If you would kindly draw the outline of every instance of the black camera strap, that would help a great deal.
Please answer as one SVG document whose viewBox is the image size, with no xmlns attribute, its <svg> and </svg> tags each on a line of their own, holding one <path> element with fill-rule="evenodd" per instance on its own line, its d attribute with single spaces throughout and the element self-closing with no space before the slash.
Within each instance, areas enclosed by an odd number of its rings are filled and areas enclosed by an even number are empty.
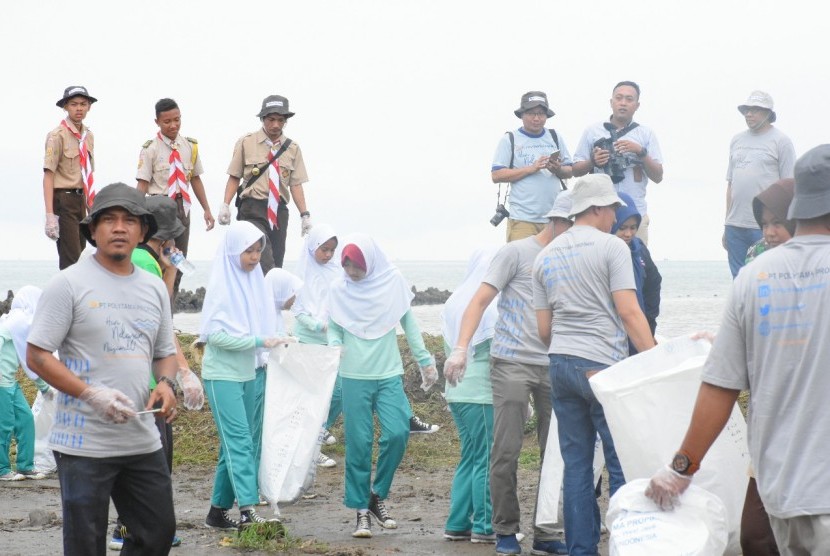
<svg viewBox="0 0 830 556">
<path fill-rule="evenodd" d="M 505 133 L 507 133 L 509 137 L 510 145 L 510 149 L 511 155 L 509 168 L 514 169 L 515 141 L 513 132 L 509 131 Z M 558 151 L 559 149 L 558 138 L 557 134 L 555 130 L 549 127 L 548 131 L 550 134 Z M 564 182 L 561 178 L 557 178 L 559 179 L 562 190 L 568 190 Z"/>
<path fill-rule="evenodd" d="M 636 122 L 633 121 L 618 131 L 616 130 L 616 126 L 610 122 L 604 122 L 603 126 L 610 134 L 612 140 L 617 140 L 640 125 Z"/>
</svg>

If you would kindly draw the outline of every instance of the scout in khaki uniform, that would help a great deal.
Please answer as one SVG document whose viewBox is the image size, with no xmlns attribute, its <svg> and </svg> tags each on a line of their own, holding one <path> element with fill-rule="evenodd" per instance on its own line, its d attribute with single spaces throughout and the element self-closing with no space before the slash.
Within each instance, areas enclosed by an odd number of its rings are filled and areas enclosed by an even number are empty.
<svg viewBox="0 0 830 556">
<path fill-rule="evenodd" d="M 306 235 L 312 226 L 304 195 L 303 185 L 308 179 L 300 147 L 285 136 L 283 130 L 288 118 L 293 116 L 287 98 L 273 94 L 264 99 L 261 110 L 258 115 L 262 123 L 262 128 L 239 139 L 235 146 L 232 159 L 227 172 L 229 176 L 219 217 L 219 224 L 226 225 L 230 223 L 229 203 L 237 193 L 237 219 L 250 221 L 264 232 L 268 245 L 263 251 L 260 263 L 264 274 L 275 267 L 282 267 L 285 249 L 289 212 L 287 204 L 292 197 L 301 217 L 302 235 Z M 280 153 L 281 148 L 287 144 L 287 148 Z"/>
<path fill-rule="evenodd" d="M 94 138 L 92 132 L 82 124 L 92 104 L 97 101 L 83 86 L 70 86 L 65 89 L 63 97 L 55 104 L 66 111 L 66 118 L 47 135 L 45 147 L 43 187 L 46 217 L 45 234 L 51 239 L 56 241 L 59 258 L 59 266 L 61 270 L 77 262 L 85 246 L 85 241 L 79 230 L 79 223 L 85 217 L 87 204 L 91 204 L 94 198 L 93 175 L 93 162 Z"/>
<path fill-rule="evenodd" d="M 175 240 L 176 247 L 186 256 L 188 251 L 190 224 L 190 210 L 193 196 L 202 207 L 207 230 L 214 228 L 214 220 L 207 199 L 203 183 L 200 176 L 203 171 L 197 140 L 179 135 L 181 116 L 177 103 L 173 99 L 165 98 L 158 101 L 155 106 L 156 122 L 160 130 L 155 137 L 145 142 L 140 154 L 136 179 L 138 189 L 150 195 L 165 195 L 174 199 L 178 207 L 178 216 L 185 229 Z M 174 285 L 174 296 L 178 289 L 182 274 L 178 271 Z"/>
</svg>

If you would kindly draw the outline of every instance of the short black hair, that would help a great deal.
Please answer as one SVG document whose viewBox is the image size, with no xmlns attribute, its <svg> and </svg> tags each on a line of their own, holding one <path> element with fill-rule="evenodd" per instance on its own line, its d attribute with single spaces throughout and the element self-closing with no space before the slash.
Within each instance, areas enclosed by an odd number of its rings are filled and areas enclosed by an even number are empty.
<svg viewBox="0 0 830 556">
<path fill-rule="evenodd" d="M 612 94 L 618 88 L 622 86 L 629 86 L 636 89 L 638 100 L 640 96 L 640 89 L 639 85 L 635 82 L 631 81 L 621 81 L 614 86 L 612 90 Z"/>
<path fill-rule="evenodd" d="M 155 113 L 157 118 L 164 112 L 179 108 L 175 100 L 168 98 L 163 98 L 158 101 L 155 105 Z"/>
</svg>

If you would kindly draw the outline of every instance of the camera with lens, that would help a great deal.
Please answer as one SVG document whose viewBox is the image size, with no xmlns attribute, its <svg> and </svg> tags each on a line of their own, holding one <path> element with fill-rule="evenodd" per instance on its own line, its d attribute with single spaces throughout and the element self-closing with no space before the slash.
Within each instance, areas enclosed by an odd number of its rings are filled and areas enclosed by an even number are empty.
<svg viewBox="0 0 830 556">
<path fill-rule="evenodd" d="M 621 182 L 625 177 L 625 170 L 628 168 L 629 162 L 625 155 L 617 153 L 614 148 L 614 144 L 618 138 L 617 134 L 612 131 L 610 137 L 606 138 L 602 138 L 594 142 L 594 147 L 608 151 L 610 156 L 608 161 L 601 169 L 610 176 L 614 184 Z"/>
<path fill-rule="evenodd" d="M 490 220 L 491 225 L 497 226 L 507 217 L 509 217 L 509 211 L 505 208 L 504 204 L 497 204 L 496 210 L 494 216 Z"/>
</svg>

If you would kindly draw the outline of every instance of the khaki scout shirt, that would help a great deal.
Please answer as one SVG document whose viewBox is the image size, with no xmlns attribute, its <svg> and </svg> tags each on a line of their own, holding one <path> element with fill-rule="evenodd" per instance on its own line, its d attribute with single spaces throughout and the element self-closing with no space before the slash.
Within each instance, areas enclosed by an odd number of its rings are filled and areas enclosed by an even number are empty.
<svg viewBox="0 0 830 556">
<path fill-rule="evenodd" d="M 173 145 L 175 145 L 180 154 L 186 177 L 189 184 L 193 177 L 201 175 L 203 171 L 200 155 L 198 153 L 194 164 L 192 154 L 196 140 L 179 135 L 174 142 L 162 134 L 157 134 L 155 138 L 145 143 L 140 154 L 136 179 L 149 182 L 148 194 L 152 195 L 161 194 L 166 194 L 167 190 L 170 168 L 169 160 Z"/>
<path fill-rule="evenodd" d="M 267 163 L 271 156 L 270 148 L 266 142 L 267 136 L 261 128 L 259 131 L 250 133 L 238 140 L 234 148 L 233 156 L 227 171 L 228 175 L 242 179 L 243 186 L 251 179 L 253 167 L 261 167 Z M 303 184 L 307 182 L 308 178 L 301 151 L 297 143 L 292 140 L 291 144 L 278 159 L 280 170 L 280 180 L 279 189 L 281 195 L 287 203 L 290 199 L 289 187 Z M 250 188 L 246 188 L 241 194 L 241 198 L 268 199 L 268 185 L 267 176 L 261 175 Z M 282 135 L 279 141 L 283 141 L 287 138 Z M 262 172 L 267 172 L 267 166 Z"/>
<path fill-rule="evenodd" d="M 80 144 L 78 139 L 67 129 L 63 125 L 59 125 L 47 135 L 45 146 L 45 153 L 43 169 L 52 171 L 54 175 L 54 189 L 83 189 L 83 184 L 80 160 Z M 94 144 L 94 137 L 91 131 L 88 131 L 85 141 L 93 169 L 95 161 L 93 156 Z M 67 119 L 67 124 L 72 131 L 79 131 L 72 122 Z M 82 124 L 80 134 L 85 130 Z"/>
</svg>

